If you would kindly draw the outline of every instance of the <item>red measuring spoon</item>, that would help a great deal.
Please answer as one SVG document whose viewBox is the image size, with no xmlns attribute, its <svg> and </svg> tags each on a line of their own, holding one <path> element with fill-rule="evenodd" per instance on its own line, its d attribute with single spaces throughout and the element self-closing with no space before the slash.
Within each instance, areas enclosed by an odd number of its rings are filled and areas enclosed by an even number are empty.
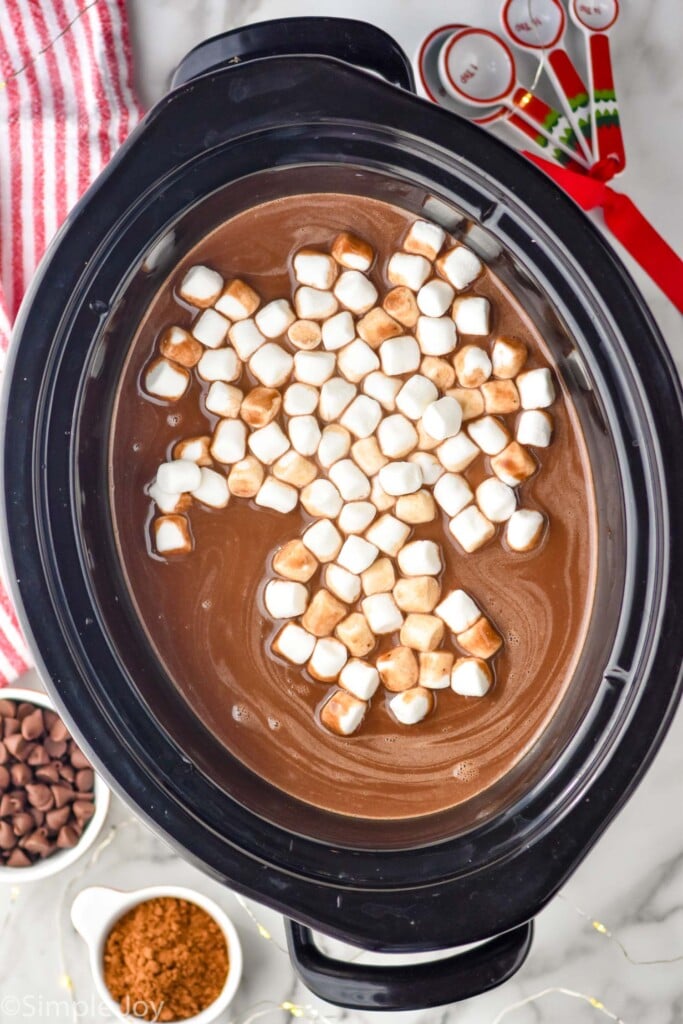
<svg viewBox="0 0 683 1024">
<path fill-rule="evenodd" d="M 608 34 L 619 16 L 619 0 L 571 0 L 570 14 L 574 23 L 583 33 L 587 41 L 591 105 L 593 122 L 596 127 L 597 155 L 599 160 L 613 160 L 619 173 L 626 167 L 626 157 L 615 88 Z"/>
</svg>

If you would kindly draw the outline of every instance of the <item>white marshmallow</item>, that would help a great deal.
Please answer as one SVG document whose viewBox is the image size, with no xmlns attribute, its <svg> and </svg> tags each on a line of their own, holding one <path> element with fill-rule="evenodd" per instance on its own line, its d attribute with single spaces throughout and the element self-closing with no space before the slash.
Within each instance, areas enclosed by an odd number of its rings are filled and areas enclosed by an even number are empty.
<svg viewBox="0 0 683 1024">
<path fill-rule="evenodd" d="M 275 652 L 294 664 L 301 665 L 308 661 L 313 651 L 316 641 L 314 637 L 300 626 L 294 623 L 287 623 L 274 640 L 272 647 Z"/>
<path fill-rule="evenodd" d="M 413 337 L 405 335 L 385 340 L 380 347 L 380 356 L 382 371 L 389 376 L 396 376 L 415 372 L 419 367 L 421 356 L 420 348 L 417 342 Z"/>
<path fill-rule="evenodd" d="M 336 487 L 331 481 L 320 478 L 315 480 L 301 491 L 301 502 L 305 509 L 310 515 L 328 518 L 336 518 L 340 513 L 342 506 L 342 499 Z"/>
<path fill-rule="evenodd" d="M 391 284 L 407 287 L 416 293 L 421 288 L 431 273 L 431 265 L 425 257 L 420 255 L 398 252 L 393 254 L 389 261 L 387 269 L 387 275 Z"/>
<path fill-rule="evenodd" d="M 287 425 L 287 431 L 292 445 L 299 454 L 309 456 L 316 453 L 321 439 L 321 432 L 316 418 L 310 415 L 292 416 Z"/>
<path fill-rule="evenodd" d="M 364 395 L 359 395 L 352 401 L 343 414 L 340 421 L 342 425 L 357 437 L 362 438 L 370 436 L 376 429 L 382 417 L 381 407 L 377 401 Z"/>
<path fill-rule="evenodd" d="M 422 419 L 422 425 L 427 434 L 437 440 L 442 441 L 457 435 L 462 423 L 462 410 L 456 398 L 446 396 L 439 399 L 430 404 L 424 411 Z"/>
<path fill-rule="evenodd" d="M 243 459 L 246 453 L 246 446 L 247 428 L 241 420 L 224 419 L 217 424 L 211 444 L 211 454 L 216 461 L 227 464 L 235 463 Z"/>
<path fill-rule="evenodd" d="M 201 478 L 200 466 L 193 462 L 182 458 L 161 464 L 157 472 L 156 481 L 158 488 L 170 494 L 178 494 L 192 491 L 200 486 Z"/>
<path fill-rule="evenodd" d="M 270 465 L 288 450 L 290 446 L 290 441 L 276 422 L 272 421 L 265 426 L 252 432 L 249 437 L 248 444 L 251 451 L 263 464 Z"/>
<path fill-rule="evenodd" d="M 420 374 L 414 374 L 403 385 L 396 398 L 396 404 L 402 414 L 413 420 L 418 420 L 429 406 L 437 400 L 438 390 L 430 380 Z"/>
<path fill-rule="evenodd" d="M 480 296 L 465 296 L 455 300 L 453 307 L 453 317 L 459 334 L 484 336 L 488 334 L 490 329 L 490 304 L 488 299 Z"/>
<path fill-rule="evenodd" d="M 516 379 L 522 408 L 526 410 L 541 409 L 546 408 L 552 404 L 555 399 L 555 389 L 550 371 L 546 368 L 540 368 L 522 373 Z"/>
<path fill-rule="evenodd" d="M 492 349 L 492 361 L 494 374 L 497 378 L 510 379 L 517 376 L 525 364 L 528 354 L 526 344 L 520 339 L 509 337 L 499 337 L 494 342 Z"/>
<path fill-rule="evenodd" d="M 476 489 L 476 500 L 481 510 L 490 521 L 498 523 L 507 521 L 516 509 L 516 497 L 513 489 L 495 477 L 491 477 L 484 480 Z"/>
<path fill-rule="evenodd" d="M 481 272 L 483 268 L 481 261 L 472 251 L 464 246 L 460 245 L 447 252 L 439 261 L 437 265 L 440 271 L 450 282 L 456 290 L 462 290 L 472 283 Z"/>
<path fill-rule="evenodd" d="M 338 371 L 348 380 L 357 383 L 370 373 L 379 369 L 380 361 L 373 349 L 364 341 L 357 338 L 339 352 L 337 358 Z"/>
<path fill-rule="evenodd" d="M 297 315 L 300 319 L 317 320 L 324 320 L 336 313 L 338 308 L 338 302 L 332 292 L 319 290 L 308 286 L 301 286 L 294 295 L 294 304 Z"/>
<path fill-rule="evenodd" d="M 203 265 L 196 265 L 188 271 L 178 289 L 178 293 L 182 299 L 195 306 L 202 308 L 211 307 L 223 289 L 223 279 L 217 272 Z"/>
<path fill-rule="evenodd" d="M 338 524 L 343 533 L 348 534 L 356 534 L 364 532 L 376 517 L 377 511 L 374 505 L 368 501 L 355 501 L 344 504 L 338 518 Z"/>
<path fill-rule="evenodd" d="M 347 311 L 342 311 L 326 320 L 322 326 L 322 340 L 324 348 L 329 351 L 333 351 L 343 347 L 353 340 L 355 336 L 355 325 L 351 313 Z"/>
<path fill-rule="evenodd" d="M 173 493 L 169 493 L 160 488 L 155 480 L 147 489 L 147 492 L 162 513 L 169 514 L 182 510 L 183 506 L 187 504 L 187 498 L 183 496 L 180 492 Z"/>
<path fill-rule="evenodd" d="M 364 393 L 378 401 L 383 408 L 388 411 L 393 411 L 396 406 L 396 397 L 402 386 L 402 382 L 377 371 L 369 374 L 363 383 L 363 389 Z"/>
<path fill-rule="evenodd" d="M 283 405 L 285 413 L 290 416 L 298 416 L 312 414 L 315 410 L 318 404 L 319 398 L 319 391 L 311 385 L 299 383 L 294 383 L 287 388 L 284 394 Z"/>
<path fill-rule="evenodd" d="M 403 616 L 390 593 L 378 593 L 362 599 L 361 606 L 364 614 L 373 633 L 377 635 L 385 635 L 399 630 L 403 622 Z"/>
<path fill-rule="evenodd" d="M 436 501 L 449 517 L 455 516 L 473 500 L 473 493 L 465 478 L 457 474 L 445 473 L 434 486 L 433 494 Z"/>
<path fill-rule="evenodd" d="M 294 375 L 299 382 L 319 387 L 331 378 L 335 368 L 336 358 L 333 353 L 318 351 L 298 351 L 294 357 Z"/>
<path fill-rule="evenodd" d="M 543 448 L 548 447 L 551 442 L 553 426 L 551 415 L 546 412 L 539 410 L 530 410 L 521 413 L 517 425 L 516 438 L 520 444 Z"/>
<path fill-rule="evenodd" d="M 431 260 L 437 257 L 445 239 L 445 231 L 440 226 L 428 221 L 419 220 L 413 223 L 403 244 L 404 248 L 407 252 L 419 253 Z"/>
<path fill-rule="evenodd" d="M 325 585 L 328 590 L 342 601 L 348 604 L 354 604 L 360 595 L 361 584 L 360 577 L 340 565 L 332 563 L 325 567 Z"/>
<path fill-rule="evenodd" d="M 348 653 L 344 645 L 334 638 L 325 637 L 317 640 L 315 647 L 308 666 L 309 670 L 314 677 L 324 681 L 332 681 L 336 678 L 348 659 Z M 344 726 L 350 733 L 360 724 L 354 715 L 353 721 L 344 720 Z"/>
<path fill-rule="evenodd" d="M 204 467 L 200 469 L 201 478 L 199 486 L 192 490 L 192 496 L 203 504 L 218 509 L 224 508 L 228 505 L 230 494 L 226 477 L 209 468 Z"/>
<path fill-rule="evenodd" d="M 269 342 L 260 347 L 252 356 L 249 362 L 249 369 L 263 386 L 276 388 L 282 386 L 290 376 L 294 362 L 293 358 L 290 353 L 277 344 Z"/>
<path fill-rule="evenodd" d="M 333 377 L 322 385 L 319 404 L 319 415 L 324 421 L 329 422 L 339 417 L 357 394 L 357 388 L 348 381 L 340 377 Z"/>
<path fill-rule="evenodd" d="M 509 440 L 509 433 L 503 424 L 493 416 L 486 416 L 470 422 L 467 429 L 470 436 L 480 449 L 489 455 L 496 455 L 506 446 Z"/>
<path fill-rule="evenodd" d="M 225 341 L 230 325 L 229 321 L 213 309 L 209 308 L 203 311 L 192 326 L 192 335 L 200 342 L 208 348 L 213 349 L 219 348 Z"/>
<path fill-rule="evenodd" d="M 265 342 L 265 337 L 258 329 L 253 319 L 246 319 L 233 324 L 228 333 L 230 341 L 239 356 L 242 360 L 247 361 Z"/>
<path fill-rule="evenodd" d="M 301 539 L 304 544 L 316 557 L 322 563 L 334 561 L 341 548 L 343 541 L 339 532 L 329 519 L 320 519 L 307 528 Z"/>
<path fill-rule="evenodd" d="M 193 544 L 188 522 L 184 516 L 178 515 L 167 515 L 156 518 L 153 523 L 155 549 L 160 554 L 187 554 L 192 550 Z"/>
<path fill-rule="evenodd" d="M 221 381 L 215 381 L 211 384 L 205 399 L 205 406 L 208 411 L 223 418 L 233 418 L 238 416 L 244 393 L 238 388 Z"/>
<path fill-rule="evenodd" d="M 367 704 L 344 690 L 337 690 L 325 703 L 320 712 L 320 718 L 323 725 L 331 731 L 340 736 L 348 736 L 354 733 L 361 724 L 367 709 Z"/>
<path fill-rule="evenodd" d="M 405 495 L 413 493 L 421 488 L 423 483 L 422 475 L 419 465 L 405 461 L 390 463 L 379 471 L 378 477 L 380 484 L 386 493 L 393 496 Z"/>
<path fill-rule="evenodd" d="M 396 414 L 383 418 L 377 429 L 377 437 L 379 446 L 384 455 L 389 458 L 402 458 L 414 449 L 418 442 L 418 434 L 413 424 L 401 414 Z"/>
<path fill-rule="evenodd" d="M 287 299 L 277 299 L 264 306 L 256 313 L 254 319 L 259 330 L 266 338 L 275 338 L 284 334 L 289 326 L 293 323 L 296 317 Z"/>
<path fill-rule="evenodd" d="M 422 314 L 427 318 L 441 318 L 447 311 L 454 298 L 454 290 L 448 282 L 435 278 L 422 286 L 416 297 L 417 304 Z M 419 336 L 419 320 L 418 322 L 418 338 Z"/>
<path fill-rule="evenodd" d="M 239 279 L 233 279 L 225 288 L 222 294 L 215 304 L 215 308 L 230 320 L 239 321 L 250 317 L 260 304 L 260 296 L 248 285 Z"/>
<path fill-rule="evenodd" d="M 339 682 L 342 687 L 360 700 L 369 701 L 379 687 L 379 673 L 375 667 L 359 659 L 350 659 L 342 669 L 339 678 Z"/>
<path fill-rule="evenodd" d="M 545 517 L 535 510 L 521 509 L 514 512 L 508 521 L 506 532 L 506 540 L 508 545 L 513 551 L 524 552 L 531 550 L 537 545 L 541 538 L 545 524 Z"/>
<path fill-rule="evenodd" d="M 463 633 L 480 618 L 482 613 L 476 604 L 466 592 L 460 589 L 454 589 L 434 608 L 434 614 L 438 615 L 446 624 L 453 634 Z"/>
<path fill-rule="evenodd" d="M 264 602 L 267 610 L 273 619 L 293 618 L 303 614 L 308 604 L 308 590 L 302 583 L 284 580 L 270 580 L 264 589 Z"/>
<path fill-rule="evenodd" d="M 410 534 L 410 526 L 406 524 L 391 514 L 384 514 L 366 532 L 367 539 L 386 555 L 396 557 Z"/>
<path fill-rule="evenodd" d="M 344 501 L 352 501 L 365 499 L 369 496 L 371 489 L 370 481 L 366 476 L 351 459 L 344 459 L 336 462 L 329 468 L 329 476 L 339 491 Z"/>
<path fill-rule="evenodd" d="M 424 719 L 432 709 L 434 700 L 430 691 L 419 686 L 397 693 L 389 702 L 389 707 L 400 723 L 404 725 L 415 725 Z"/>
<path fill-rule="evenodd" d="M 346 270 L 340 274 L 334 287 L 334 294 L 340 303 L 348 309 L 357 314 L 365 313 L 375 305 L 378 295 L 377 290 L 370 280 L 357 270 Z"/>
<path fill-rule="evenodd" d="M 419 316 L 416 333 L 422 353 L 429 356 L 440 356 L 450 353 L 455 349 L 457 342 L 457 336 L 454 321 L 449 317 L 437 317 Z"/>
<path fill-rule="evenodd" d="M 269 508 L 284 514 L 288 513 L 296 507 L 299 496 L 295 487 L 269 476 L 263 482 L 255 496 L 255 503 L 261 507 Z"/>
<path fill-rule="evenodd" d="M 483 514 L 476 505 L 472 504 L 456 515 L 449 523 L 449 530 L 465 551 L 470 553 L 476 550 L 492 538 L 495 532 L 495 527 Z"/>
<path fill-rule="evenodd" d="M 454 692 L 464 696 L 475 697 L 484 697 L 491 687 L 491 674 L 485 662 L 475 658 L 462 658 L 457 661 L 451 673 L 451 687 Z"/>
<path fill-rule="evenodd" d="M 378 548 L 371 542 L 357 535 L 350 535 L 345 540 L 337 560 L 342 567 L 357 575 L 363 572 L 376 560 L 378 553 Z"/>
<path fill-rule="evenodd" d="M 439 478 L 443 475 L 444 468 L 439 461 L 436 456 L 428 452 L 419 451 L 411 453 L 408 457 L 408 461 L 413 462 L 420 466 L 424 484 L 429 487 L 434 485 Z M 474 449 L 477 453 L 479 449 Z"/>
<path fill-rule="evenodd" d="M 450 472 L 460 473 L 469 466 L 480 453 L 480 448 L 472 442 L 465 432 L 461 431 L 454 436 L 449 438 L 436 449 L 436 457 L 443 468 Z"/>
<path fill-rule="evenodd" d="M 234 350 L 228 347 L 205 351 L 197 364 L 197 371 L 200 377 L 207 381 L 221 381 L 230 382 L 235 380 L 240 376 L 242 369 L 242 364 Z"/>
<path fill-rule="evenodd" d="M 337 460 L 346 456 L 350 450 L 351 440 L 349 432 L 343 427 L 336 425 L 330 425 L 323 429 L 318 452 L 318 459 L 323 467 L 328 468 Z"/>
<path fill-rule="evenodd" d="M 440 548 L 434 541 L 424 540 L 417 540 L 409 543 L 398 553 L 398 564 L 401 571 L 405 576 L 437 575 L 442 570 L 442 562 Z"/>
<path fill-rule="evenodd" d="M 146 369 L 144 381 L 145 390 L 153 396 L 170 400 L 178 400 L 185 392 L 190 382 L 190 375 L 186 368 L 177 365 L 165 358 L 158 358 Z"/>
<path fill-rule="evenodd" d="M 337 273 L 337 266 L 333 258 L 325 253 L 310 249 L 303 249 L 295 254 L 293 261 L 294 272 L 297 280 L 301 285 L 309 286 L 316 289 L 325 290 L 331 288 Z"/>
</svg>

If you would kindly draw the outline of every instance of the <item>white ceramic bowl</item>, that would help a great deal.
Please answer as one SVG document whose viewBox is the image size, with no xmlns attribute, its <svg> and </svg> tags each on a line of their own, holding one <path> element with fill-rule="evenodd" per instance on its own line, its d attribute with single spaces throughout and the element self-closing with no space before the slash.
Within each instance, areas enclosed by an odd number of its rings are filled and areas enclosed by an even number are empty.
<svg viewBox="0 0 683 1024">
<path fill-rule="evenodd" d="M 110 796 L 109 790 L 97 773 L 95 773 L 94 794 L 95 811 L 76 846 L 55 852 L 49 857 L 26 867 L 16 868 L 0 865 L 0 884 L 22 885 L 47 878 L 67 868 L 79 859 L 95 842 L 104 824 L 109 806 Z M 48 696 L 43 692 L 19 688 L 7 687 L 0 690 L 0 699 L 32 703 L 42 708 L 56 710 Z"/>
<path fill-rule="evenodd" d="M 114 1017 L 126 1024 L 130 1024 L 134 1017 L 123 1013 L 105 985 L 103 966 L 103 952 L 106 939 L 117 920 L 138 904 L 154 898 L 169 897 L 189 901 L 204 909 L 216 922 L 223 932 L 228 946 L 229 970 L 223 989 L 215 1001 L 197 1015 L 185 1019 L 182 1024 L 210 1024 L 225 1010 L 235 996 L 242 974 L 242 949 L 235 927 L 222 909 L 212 900 L 200 893 L 188 888 L 172 886 L 155 886 L 131 891 L 123 891 L 105 887 L 90 887 L 83 890 L 76 896 L 71 909 L 71 918 L 73 925 L 88 945 L 90 966 L 98 995 Z"/>
</svg>

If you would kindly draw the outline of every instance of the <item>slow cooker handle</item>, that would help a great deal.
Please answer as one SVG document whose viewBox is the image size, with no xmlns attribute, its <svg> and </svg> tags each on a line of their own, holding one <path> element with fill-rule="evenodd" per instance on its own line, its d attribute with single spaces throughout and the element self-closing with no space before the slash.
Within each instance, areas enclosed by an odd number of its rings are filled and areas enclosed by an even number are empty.
<svg viewBox="0 0 683 1024">
<path fill-rule="evenodd" d="M 214 37 L 201 43 L 185 56 L 172 75 L 171 87 L 175 88 L 209 71 L 249 60 L 278 56 L 311 55 L 332 57 L 376 73 L 390 83 L 415 93 L 415 85 L 411 63 L 406 54 L 390 35 L 378 27 L 353 19 L 325 17 L 293 17 L 272 20 L 245 26 Z"/>
<path fill-rule="evenodd" d="M 400 966 L 368 965 L 336 960 L 322 953 L 315 944 L 312 931 L 304 925 L 288 920 L 286 926 L 288 948 L 293 965 L 299 977 L 314 994 L 326 1001 L 349 1009 L 387 1011 L 415 1010 L 444 1005 L 477 996 L 503 983 L 516 973 L 527 957 L 533 936 L 533 921 L 448 958 Z"/>
</svg>

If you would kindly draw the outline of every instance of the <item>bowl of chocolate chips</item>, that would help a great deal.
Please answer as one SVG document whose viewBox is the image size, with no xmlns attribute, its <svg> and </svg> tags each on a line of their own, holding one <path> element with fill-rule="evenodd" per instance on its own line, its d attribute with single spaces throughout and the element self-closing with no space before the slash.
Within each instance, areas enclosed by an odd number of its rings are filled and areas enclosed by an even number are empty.
<svg viewBox="0 0 683 1024">
<path fill-rule="evenodd" d="M 109 791 L 94 770 L 45 694 L 20 688 L 7 688 L 0 697 L 0 881 L 12 884 L 43 879 L 68 867 L 92 846 L 104 823 L 109 803 Z"/>
</svg>

